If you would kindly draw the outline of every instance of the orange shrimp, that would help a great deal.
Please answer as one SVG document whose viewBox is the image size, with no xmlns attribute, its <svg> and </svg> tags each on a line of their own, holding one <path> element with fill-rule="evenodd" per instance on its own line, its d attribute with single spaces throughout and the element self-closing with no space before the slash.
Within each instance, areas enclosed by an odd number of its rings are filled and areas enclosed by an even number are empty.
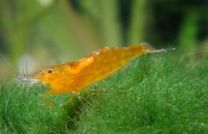
<svg viewBox="0 0 208 134">
<path fill-rule="evenodd" d="M 51 94 L 63 94 L 69 92 L 74 92 L 79 94 L 80 90 L 89 85 L 99 80 L 103 79 L 117 71 L 119 69 L 126 64 L 131 60 L 143 54 L 150 53 L 166 51 L 168 50 L 164 49 L 154 50 L 146 45 L 132 45 L 128 47 L 111 48 L 107 47 L 106 47 L 93 52 L 89 55 L 79 60 L 79 61 L 62 64 L 56 65 L 49 68 L 46 68 L 41 70 L 33 76 L 32 77 L 32 78 L 48 85 L 52 88 L 48 93 Z"/>
</svg>

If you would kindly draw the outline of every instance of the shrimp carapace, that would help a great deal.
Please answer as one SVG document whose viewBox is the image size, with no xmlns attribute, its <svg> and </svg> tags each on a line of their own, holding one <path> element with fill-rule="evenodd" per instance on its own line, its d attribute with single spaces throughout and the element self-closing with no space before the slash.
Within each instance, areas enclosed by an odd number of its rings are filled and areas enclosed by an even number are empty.
<svg viewBox="0 0 208 134">
<path fill-rule="evenodd" d="M 124 47 L 112 48 L 106 47 L 93 52 L 89 55 L 75 62 L 66 63 L 53 66 L 52 67 L 43 69 L 33 76 L 33 78 L 38 80 L 39 81 L 48 85 L 52 88 L 48 93 L 51 94 L 61 94 L 69 92 L 74 92 L 79 93 L 81 89 L 82 89 L 87 86 L 112 74 L 115 72 L 130 61 L 130 60 L 135 58 L 143 54 L 157 52 L 165 51 L 165 49 L 155 50 L 152 49 L 152 48 L 145 45 L 130 45 L 132 46 Z"/>
</svg>

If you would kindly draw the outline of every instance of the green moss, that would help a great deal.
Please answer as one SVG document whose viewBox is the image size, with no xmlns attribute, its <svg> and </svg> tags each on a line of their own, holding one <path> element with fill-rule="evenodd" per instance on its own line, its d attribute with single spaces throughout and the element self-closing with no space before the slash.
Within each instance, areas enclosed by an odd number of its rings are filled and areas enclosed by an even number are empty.
<svg viewBox="0 0 208 134">
<path fill-rule="evenodd" d="M 70 95 L 60 96 L 56 96 L 52 98 L 47 98 L 47 100 L 54 100 L 55 104 L 53 108 L 49 108 L 49 106 L 45 106 L 39 105 L 43 102 L 42 95 L 47 88 L 38 86 L 32 87 L 25 87 L 14 84 L 9 84 L 1 86 L 0 95 L 0 132 L 5 133 L 39 133 L 115 133 L 204 133 L 208 132 L 208 78 L 207 71 L 208 63 L 197 58 L 197 65 L 193 64 L 196 59 L 185 56 L 180 53 L 176 53 L 155 54 L 143 56 L 133 61 L 114 75 L 102 81 L 96 83 L 88 87 L 81 93 L 79 98 Z M 64 102 L 69 102 L 61 107 L 58 105 Z M 71 100 L 65 100 L 70 96 Z"/>
</svg>

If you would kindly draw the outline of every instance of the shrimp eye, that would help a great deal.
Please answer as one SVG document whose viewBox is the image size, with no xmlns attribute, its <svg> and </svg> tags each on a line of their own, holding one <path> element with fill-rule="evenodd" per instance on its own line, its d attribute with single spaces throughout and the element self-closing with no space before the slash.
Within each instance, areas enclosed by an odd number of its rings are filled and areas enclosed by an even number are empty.
<svg viewBox="0 0 208 134">
<path fill-rule="evenodd" d="M 48 69 L 48 73 L 52 73 L 54 71 L 52 69 Z"/>
</svg>

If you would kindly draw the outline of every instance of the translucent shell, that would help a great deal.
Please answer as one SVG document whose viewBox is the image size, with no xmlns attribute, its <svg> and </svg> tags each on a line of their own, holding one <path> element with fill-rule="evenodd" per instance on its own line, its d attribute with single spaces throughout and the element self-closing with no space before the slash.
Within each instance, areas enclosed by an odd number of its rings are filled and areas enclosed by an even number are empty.
<svg viewBox="0 0 208 134">
<path fill-rule="evenodd" d="M 106 47 L 93 52 L 89 55 L 83 58 L 76 62 L 67 63 L 58 65 L 40 70 L 38 74 L 34 75 L 34 78 L 48 85 L 52 88 L 49 92 L 49 94 L 61 94 L 69 92 L 75 92 L 79 93 L 81 89 L 99 80 L 103 79 L 112 74 L 129 62 L 129 60 L 133 59 L 145 53 L 151 52 L 151 48 L 141 45 L 133 45 L 128 47 L 112 48 Z"/>
</svg>

